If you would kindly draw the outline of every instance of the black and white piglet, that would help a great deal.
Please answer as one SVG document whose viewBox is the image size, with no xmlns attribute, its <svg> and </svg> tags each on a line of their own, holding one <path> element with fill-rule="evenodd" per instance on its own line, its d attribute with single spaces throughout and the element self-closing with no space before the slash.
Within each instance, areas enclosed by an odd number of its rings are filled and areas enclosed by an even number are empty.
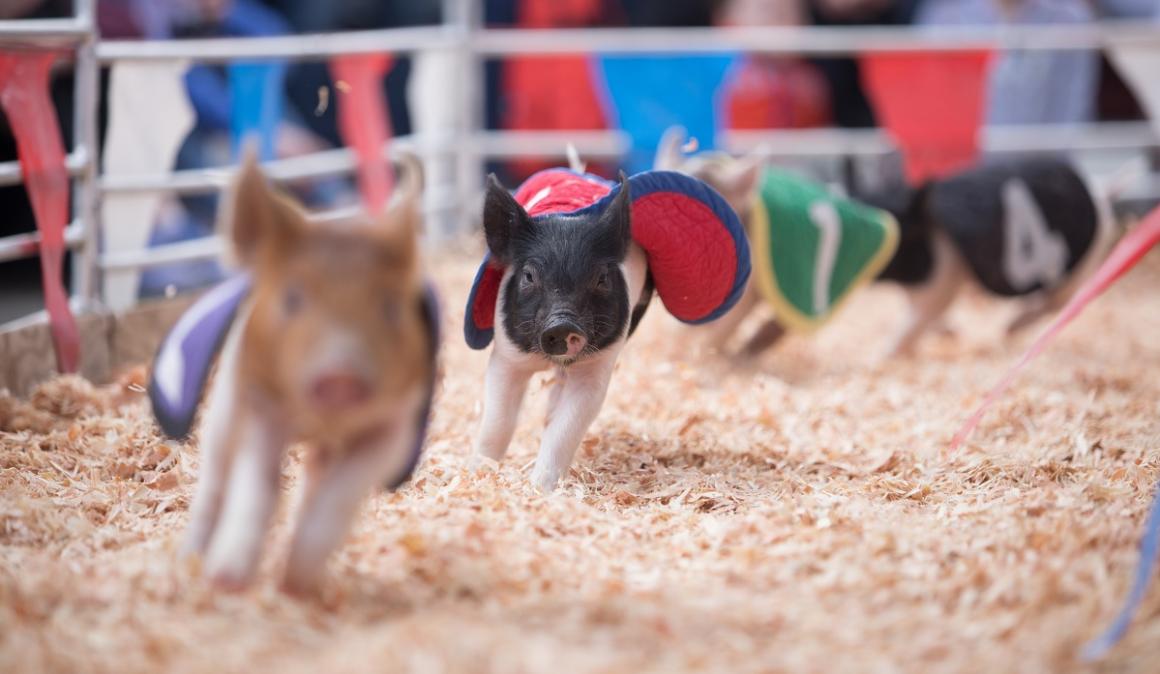
<svg viewBox="0 0 1160 674">
<path fill-rule="evenodd" d="M 490 256 L 504 266 L 495 313 L 495 345 L 488 362 L 482 421 L 475 452 L 494 461 L 502 459 L 512 439 L 529 378 L 538 371 L 555 368 L 555 379 L 550 396 L 548 418 L 532 478 L 534 485 L 550 492 L 570 465 L 580 441 L 602 407 L 616 359 L 651 298 L 645 254 L 631 239 L 630 188 L 622 176 L 619 192 L 603 211 L 572 215 L 545 215 L 535 218 L 492 176 L 489 180 L 484 210 L 484 226 Z"/>
<path fill-rule="evenodd" d="M 534 174 L 512 195 L 492 176 L 486 194 L 483 222 L 489 252 L 468 300 L 464 334 L 470 346 L 481 350 L 495 340 L 487 371 L 481 427 L 476 444 L 477 455 L 500 461 L 510 444 L 530 377 L 539 370 L 555 369 L 547 420 L 532 477 L 535 486 L 550 492 L 566 472 L 583 437 L 603 405 L 616 359 L 639 323 L 655 291 L 671 314 L 691 324 L 712 321 L 727 312 L 740 298 L 749 277 L 749 251 L 739 219 L 717 192 L 695 178 L 667 171 L 648 171 L 614 183 L 582 172 L 574 163 L 573 169 L 552 169 Z"/>
<path fill-rule="evenodd" d="M 901 235 L 897 252 L 878 278 L 899 283 L 909 294 L 910 317 L 892 347 L 896 355 L 910 352 L 923 332 L 939 322 L 965 281 L 974 281 L 992 295 L 1023 298 L 1023 309 L 1007 328 L 1010 335 L 1063 305 L 1079 284 L 1104 259 L 1116 235 L 1107 191 L 1086 178 L 1065 160 L 1039 156 L 984 165 L 925 185 L 915 190 L 903 189 L 861 195 L 862 200 L 892 212 L 899 222 Z"/>
</svg>

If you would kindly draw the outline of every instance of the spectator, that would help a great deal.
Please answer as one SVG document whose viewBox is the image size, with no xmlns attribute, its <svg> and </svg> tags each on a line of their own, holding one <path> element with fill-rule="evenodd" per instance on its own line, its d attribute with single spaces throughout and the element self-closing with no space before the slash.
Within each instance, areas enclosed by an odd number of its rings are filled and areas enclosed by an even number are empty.
<svg viewBox="0 0 1160 674">
<path fill-rule="evenodd" d="M 726 84 L 724 95 L 729 127 L 735 129 L 801 128 L 828 125 L 832 116 L 828 85 L 820 70 L 808 61 L 789 55 L 752 54 L 742 58 Z M 731 0 L 722 8 L 720 24 L 739 26 L 801 26 L 806 19 L 805 4 L 799 0 L 785 0 L 775 3 L 758 0 Z"/>
<path fill-rule="evenodd" d="M 292 33 L 306 33 L 363 30 L 439 23 L 441 19 L 441 0 L 263 0 L 268 6 L 277 10 L 288 19 Z M 312 131 L 333 145 L 341 145 L 333 105 L 320 115 L 315 115 L 319 88 L 333 86 L 326 62 L 307 61 L 292 64 L 287 74 L 288 97 L 292 105 Z M 406 87 L 410 72 L 410 58 L 398 56 L 384 83 L 387 97 L 392 129 L 398 135 L 410 134 L 412 127 L 406 101 Z"/>
<path fill-rule="evenodd" d="M 1097 13 L 1102 17 L 1116 19 L 1151 18 L 1155 17 L 1160 18 L 1160 0 L 1093 0 L 1093 4 Z"/>
<path fill-rule="evenodd" d="M 988 125 L 1083 123 L 1094 119 L 1099 70 L 1098 54 L 1088 51 L 1037 52 L 1013 50 L 998 54 L 990 75 L 987 117 Z M 923 25 L 997 25 L 1085 24 L 1096 18 L 1086 0 L 924 0 L 916 20 Z"/>
<path fill-rule="evenodd" d="M 623 0 L 623 6 L 630 26 L 694 27 L 711 25 L 725 0 Z"/>
<path fill-rule="evenodd" d="M 183 0 L 165 5 L 147 0 L 130 0 L 136 7 L 136 17 L 143 33 L 152 38 L 222 36 L 266 36 L 288 33 L 289 25 L 279 13 L 255 0 Z M 231 160 L 231 129 L 233 118 L 230 83 L 225 67 L 216 65 L 194 65 L 186 74 L 186 85 L 197 123 L 179 151 L 175 168 L 179 170 L 228 165 Z M 213 232 L 217 200 L 216 195 L 183 196 L 178 204 L 168 203 L 153 233 L 151 246 L 207 236 Z M 171 285 L 180 288 L 194 287 L 215 281 L 220 275 L 217 263 L 208 261 L 175 265 L 147 270 L 142 276 L 142 295 L 149 296 L 162 293 Z M 326 145 L 303 127 L 294 117 L 288 116 L 278 128 L 275 137 L 275 150 L 278 156 L 292 156 L 324 149 Z"/>
<path fill-rule="evenodd" d="M 6 0 L 6 2 L 0 5 L 0 20 L 18 19 L 36 16 L 38 12 L 43 11 L 45 5 L 55 4 L 40 0 Z"/>
<path fill-rule="evenodd" d="M 858 63 L 853 57 L 815 59 L 814 63 L 821 69 L 830 86 L 834 122 L 840 127 L 870 127 L 876 125 L 876 120 L 871 106 L 862 88 Z M 905 25 L 910 23 L 919 0 L 810 0 L 810 18 L 815 25 Z"/>
</svg>

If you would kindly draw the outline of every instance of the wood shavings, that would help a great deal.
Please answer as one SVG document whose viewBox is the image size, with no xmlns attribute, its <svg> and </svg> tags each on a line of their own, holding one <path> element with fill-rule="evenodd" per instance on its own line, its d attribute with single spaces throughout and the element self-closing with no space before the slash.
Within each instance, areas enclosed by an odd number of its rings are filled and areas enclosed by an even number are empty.
<svg viewBox="0 0 1160 674">
<path fill-rule="evenodd" d="M 958 337 L 930 340 L 914 359 L 875 365 L 906 307 L 890 287 L 867 288 L 834 323 L 810 339 L 792 337 L 744 372 L 699 359 L 696 334 L 653 307 L 623 353 L 604 408 L 557 493 L 546 498 L 527 485 L 547 391 L 535 385 L 508 458 L 477 473 L 470 453 L 486 356 L 461 344 L 461 309 L 478 258 L 435 262 L 445 313 L 444 377 L 431 425 L 428 449 L 412 483 L 372 499 L 334 560 L 323 600 L 305 603 L 277 592 L 274 577 L 281 558 L 266 559 L 258 586 L 241 596 L 213 593 L 200 576 L 198 563 L 174 561 L 198 467 L 197 443 L 179 444 L 157 436 L 145 405 L 145 368 L 135 368 L 105 387 L 66 377 L 47 382 L 24 401 L 0 393 L 0 672 L 363 672 L 368 668 L 414 672 L 1086 672 L 1072 656 L 1111 616 L 1133 570 L 1138 532 L 1160 469 L 1160 381 L 1153 374 L 1160 365 L 1160 262 L 1153 257 L 1093 306 L 1027 373 L 959 453 L 944 451 L 959 421 L 1026 343 L 1000 341 L 1008 306 L 976 299 L 955 307 Z M 1160 592 L 1153 591 L 1124 643 L 1112 655 L 1107 671 L 1151 673 L 1160 654 Z M 288 536 L 283 521 L 298 483 L 300 450 L 292 448 L 285 472 L 287 496 L 273 539 Z"/>
</svg>

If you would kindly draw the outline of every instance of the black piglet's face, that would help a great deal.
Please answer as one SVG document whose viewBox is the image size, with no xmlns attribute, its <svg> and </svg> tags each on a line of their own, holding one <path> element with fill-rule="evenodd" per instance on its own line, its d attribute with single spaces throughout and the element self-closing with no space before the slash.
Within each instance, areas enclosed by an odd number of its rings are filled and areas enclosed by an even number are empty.
<svg viewBox="0 0 1160 674">
<path fill-rule="evenodd" d="M 484 213 L 484 226 L 491 255 L 511 270 L 501 291 L 502 328 L 517 348 L 526 353 L 539 353 L 564 366 L 614 344 L 624 336 L 630 315 L 628 287 L 620 265 L 625 260 L 631 235 L 629 187 L 622 175 L 620 192 L 602 212 L 571 216 L 541 216 L 533 219 L 494 178 L 490 178 Z"/>
</svg>

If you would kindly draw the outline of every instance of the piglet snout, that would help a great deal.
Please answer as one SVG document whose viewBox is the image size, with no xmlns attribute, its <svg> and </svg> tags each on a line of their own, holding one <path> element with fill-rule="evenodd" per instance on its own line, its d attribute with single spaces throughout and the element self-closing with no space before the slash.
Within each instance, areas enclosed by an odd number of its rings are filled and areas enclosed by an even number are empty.
<svg viewBox="0 0 1160 674">
<path fill-rule="evenodd" d="M 587 346 L 587 341 L 579 327 L 570 321 L 563 321 L 550 326 L 541 333 L 540 339 L 542 351 L 550 356 L 575 357 Z"/>
<path fill-rule="evenodd" d="M 324 373 L 316 377 L 311 384 L 310 391 L 313 401 L 320 406 L 334 409 L 351 407 L 365 402 L 370 399 L 372 392 L 371 384 L 366 378 L 350 371 L 334 371 Z"/>
</svg>

